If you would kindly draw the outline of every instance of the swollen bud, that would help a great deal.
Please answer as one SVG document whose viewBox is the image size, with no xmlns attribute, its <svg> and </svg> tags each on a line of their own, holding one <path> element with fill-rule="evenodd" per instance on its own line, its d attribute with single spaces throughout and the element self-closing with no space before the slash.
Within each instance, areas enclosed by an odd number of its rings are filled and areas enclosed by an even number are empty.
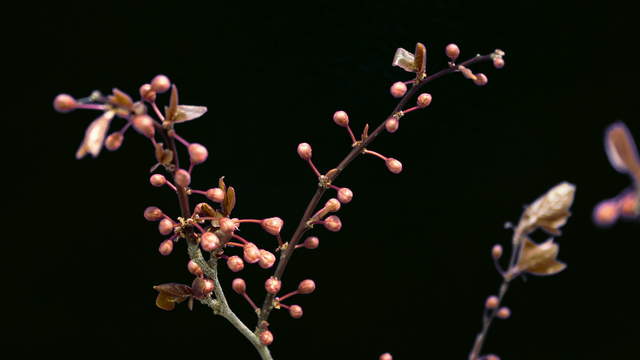
<svg viewBox="0 0 640 360">
<path fill-rule="evenodd" d="M 158 221 L 163 218 L 163 212 L 159 208 L 154 206 L 149 206 L 151 207 L 147 207 L 144 211 L 144 216 L 146 220 L 151 221 Z"/>
<path fill-rule="evenodd" d="M 607 200 L 602 202 L 597 205 L 594 211 L 593 218 L 597 225 L 603 226 L 607 226 L 611 225 L 616 222 L 620 214 L 618 202 L 614 200 Z"/>
<path fill-rule="evenodd" d="M 314 249 L 318 247 L 319 245 L 319 240 L 318 238 L 314 236 L 309 236 L 311 237 L 307 237 L 303 243 L 303 246 L 308 249 Z"/>
<path fill-rule="evenodd" d="M 458 57 L 460 55 L 460 51 L 459 47 L 455 44 L 451 43 L 452 44 L 447 45 L 445 50 L 446 56 L 450 58 L 454 62 Z"/>
<path fill-rule="evenodd" d="M 315 291 L 316 286 L 314 281 L 310 279 L 307 279 L 300 282 L 298 288 L 298 293 L 303 294 L 309 294 Z"/>
<path fill-rule="evenodd" d="M 495 245 L 494 245 L 491 251 L 491 255 L 494 260 L 498 260 L 502 255 L 503 253 L 503 249 L 501 245 L 497 244 Z"/>
<path fill-rule="evenodd" d="M 207 189 L 206 196 L 207 198 L 212 201 L 218 203 L 222 203 L 225 197 L 225 193 L 221 188 L 215 187 L 217 188 L 212 188 L 208 190 Z"/>
<path fill-rule="evenodd" d="M 243 253 L 244 259 L 247 263 L 253 264 L 261 260 L 261 254 L 259 249 L 255 244 L 251 243 L 248 243 L 244 245 Z"/>
<path fill-rule="evenodd" d="M 510 309 L 507 307 L 502 307 L 497 311 L 496 316 L 501 319 L 506 319 L 510 317 L 511 313 Z"/>
<path fill-rule="evenodd" d="M 430 94 L 426 93 L 423 93 L 419 95 L 417 99 L 417 105 L 421 108 L 423 108 L 429 106 L 432 100 L 432 96 Z"/>
<path fill-rule="evenodd" d="M 501 57 L 494 57 L 493 60 L 493 64 L 495 68 L 500 69 L 504 67 L 505 63 L 503 58 Z"/>
<path fill-rule="evenodd" d="M 215 287 L 215 283 L 211 279 L 207 279 L 202 277 L 196 277 L 193 281 L 191 287 L 194 298 L 203 298 L 209 294 L 213 291 Z"/>
<path fill-rule="evenodd" d="M 242 259 L 238 256 L 233 256 L 229 257 L 227 260 L 227 265 L 230 270 L 234 272 L 238 272 L 244 269 L 244 263 Z"/>
<path fill-rule="evenodd" d="M 289 309 L 289 313 L 292 318 L 297 319 L 301 318 L 303 314 L 303 312 L 302 308 L 298 305 L 291 305 Z"/>
<path fill-rule="evenodd" d="M 188 187 L 190 183 L 191 180 L 189 172 L 183 169 L 179 169 L 175 172 L 174 176 L 174 180 L 176 184 L 182 187 Z"/>
<path fill-rule="evenodd" d="M 380 355 L 379 360 L 393 360 L 393 358 L 391 354 L 389 353 L 385 353 Z"/>
<path fill-rule="evenodd" d="M 152 186 L 156 187 L 160 187 L 166 184 L 166 178 L 161 174 L 155 174 L 150 177 L 150 182 Z"/>
<path fill-rule="evenodd" d="M 399 120 L 395 117 L 389 117 L 385 122 L 385 128 L 389 133 L 393 133 L 397 131 L 399 127 Z"/>
<path fill-rule="evenodd" d="M 272 276 L 272 277 L 268 278 L 265 283 L 265 289 L 268 293 L 273 294 L 275 294 L 279 292 L 281 288 L 281 281 L 278 279 Z"/>
<path fill-rule="evenodd" d="M 352 200 L 353 196 L 353 195 L 352 191 L 348 188 L 346 188 L 342 187 L 338 192 L 338 200 L 343 203 L 348 203 Z"/>
<path fill-rule="evenodd" d="M 236 229 L 236 225 L 234 221 L 226 217 L 222 218 L 221 218 L 217 221 L 219 221 L 220 230 L 226 233 L 231 233 L 235 231 Z"/>
<path fill-rule="evenodd" d="M 407 91 L 407 87 L 405 83 L 398 81 L 400 82 L 396 82 L 391 86 L 390 91 L 391 95 L 395 98 L 399 98 L 404 96 L 405 95 Z"/>
<path fill-rule="evenodd" d="M 332 198 L 326 202 L 324 207 L 329 211 L 332 212 L 336 212 L 340 209 L 341 205 L 340 201 L 338 199 Z"/>
<path fill-rule="evenodd" d="M 152 90 L 158 93 L 163 93 L 169 90 L 171 86 L 171 83 L 168 77 L 164 75 L 158 75 L 152 79 L 151 86 Z"/>
<path fill-rule="evenodd" d="M 60 94 L 55 97 L 53 104 L 54 108 L 57 112 L 64 113 L 70 112 L 76 108 L 77 104 L 76 100 L 71 96 L 67 94 Z"/>
<path fill-rule="evenodd" d="M 297 152 L 300 157 L 304 160 L 308 160 L 311 159 L 312 155 L 312 150 L 311 146 L 307 143 L 300 143 L 297 148 Z"/>
<path fill-rule="evenodd" d="M 154 120 L 150 116 L 145 114 L 140 114 L 142 115 L 137 115 L 133 117 L 132 122 L 133 127 L 141 134 L 151 139 L 155 135 Z"/>
<path fill-rule="evenodd" d="M 330 231 L 335 232 L 339 231 L 340 230 L 342 225 L 341 222 L 340 218 L 337 216 L 333 215 L 326 218 L 323 223 L 325 228 Z"/>
<path fill-rule="evenodd" d="M 271 268 L 274 264 L 276 260 L 276 258 L 274 254 L 266 250 L 262 249 L 260 249 L 260 253 L 261 255 L 259 261 L 259 266 L 264 269 Z"/>
<path fill-rule="evenodd" d="M 153 90 L 151 84 L 142 84 L 139 89 L 139 93 L 142 99 L 146 101 L 151 102 L 155 101 L 157 93 Z"/>
<path fill-rule="evenodd" d="M 193 143 L 189 145 L 188 150 L 190 157 L 192 163 L 197 164 L 203 163 L 207 159 L 208 155 L 208 151 L 206 147 L 200 144 L 196 143 Z"/>
<path fill-rule="evenodd" d="M 165 218 L 160 221 L 158 226 L 159 232 L 163 235 L 167 235 L 173 232 L 174 226 L 171 220 Z"/>
<path fill-rule="evenodd" d="M 165 256 L 170 255 L 173 249 L 173 240 L 169 239 L 168 239 L 161 242 L 158 249 L 161 255 Z"/>
<path fill-rule="evenodd" d="M 473 80 L 475 85 L 482 86 L 486 85 L 488 82 L 488 78 L 482 73 L 478 73 L 477 75 L 476 73 L 476 78 Z"/>
<path fill-rule="evenodd" d="M 490 309 L 496 309 L 499 305 L 499 299 L 497 296 L 493 295 L 487 298 L 485 304 L 485 308 Z"/>
<path fill-rule="evenodd" d="M 393 158 L 387 158 L 385 161 L 386 167 L 387 165 L 388 170 L 395 174 L 401 173 L 402 169 L 402 163 L 399 161 Z"/>
<path fill-rule="evenodd" d="M 338 111 L 334 113 L 333 118 L 334 122 L 338 125 L 342 127 L 347 127 L 349 123 L 349 118 L 346 112 L 342 111 Z"/>
<path fill-rule="evenodd" d="M 201 267 L 193 260 L 190 260 L 188 263 L 187 267 L 189 272 L 194 275 L 197 276 L 201 276 L 203 275 L 203 271 Z"/>
<path fill-rule="evenodd" d="M 121 132 L 115 132 L 111 134 L 105 139 L 105 147 L 110 151 L 114 151 L 120 148 L 123 142 L 124 136 Z"/>
<path fill-rule="evenodd" d="M 233 280 L 232 284 L 232 288 L 236 293 L 240 294 L 244 294 L 246 291 L 246 282 L 241 278 L 237 278 Z"/>
<path fill-rule="evenodd" d="M 272 235 L 277 236 L 280 232 L 283 225 L 283 220 L 278 217 L 271 217 L 273 218 L 269 218 L 262 220 L 261 225 L 265 231 Z"/>
<path fill-rule="evenodd" d="M 219 239 L 215 234 L 215 233 L 207 231 L 201 235 L 200 245 L 203 250 L 209 252 L 210 252 L 220 247 L 221 243 Z"/>
<path fill-rule="evenodd" d="M 260 332 L 259 338 L 261 343 L 266 346 L 270 345 L 273 341 L 274 338 L 272 333 L 268 330 L 264 330 Z"/>
</svg>

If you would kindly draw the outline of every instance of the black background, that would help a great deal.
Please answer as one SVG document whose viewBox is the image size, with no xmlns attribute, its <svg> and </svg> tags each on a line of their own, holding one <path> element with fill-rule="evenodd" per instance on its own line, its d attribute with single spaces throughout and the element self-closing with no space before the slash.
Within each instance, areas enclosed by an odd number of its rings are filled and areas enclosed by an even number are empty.
<svg viewBox="0 0 640 360">
<path fill-rule="evenodd" d="M 564 1 L 562 6 L 535 2 L 424 1 L 420 2 L 263 4 L 239 3 L 202 7 L 186 3 L 86 4 L 80 6 L 67 3 L 8 10 L 5 16 L 14 24 L 5 33 L 6 78 L 17 80 L 6 103 L 5 133 L 6 227 L 3 255 L 7 285 L 2 296 L 17 303 L 5 308 L 11 342 L 27 352 L 43 350 L 52 355 L 128 354 L 142 349 L 147 355 L 255 359 L 253 347 L 226 322 L 199 304 L 192 313 L 182 306 L 168 313 L 154 307 L 154 283 L 190 281 L 184 242 L 168 257 L 159 256 L 156 248 L 163 237 L 141 216 L 145 206 L 156 205 L 177 216 L 177 204 L 171 192 L 148 185 L 148 169 L 155 162 L 148 142 L 130 130 L 120 151 L 78 161 L 73 156 L 88 124 L 98 115 L 91 111 L 55 114 L 50 103 L 60 91 L 82 97 L 97 89 L 107 92 L 114 86 L 135 96 L 139 85 L 164 72 L 179 86 L 182 103 L 208 106 L 207 116 L 177 128 L 182 137 L 209 147 L 210 161 L 194 170 L 193 188 L 207 189 L 221 176 L 238 191 L 237 218 L 283 217 L 285 236 L 290 236 L 317 182 L 294 150 L 300 141 L 312 143 L 316 165 L 324 170 L 334 167 L 350 148 L 346 132 L 331 122 L 333 111 L 347 110 L 357 133 L 366 122 L 376 127 L 396 105 L 387 88 L 395 81 L 409 79 L 411 75 L 389 65 L 397 46 L 412 50 L 417 40 L 426 44 L 431 74 L 447 65 L 443 48 L 452 41 L 461 46 L 463 59 L 500 48 L 506 51 L 506 67 L 498 71 L 486 62 L 473 68 L 488 75 L 489 85 L 480 88 L 458 75 L 438 79 L 425 89 L 434 95 L 431 107 L 404 117 L 398 133 L 381 135 L 370 148 L 403 161 L 404 172 L 393 176 L 377 158 L 358 158 L 336 182 L 353 190 L 356 197 L 340 211 L 344 229 L 337 234 L 314 228 L 322 243 L 317 250 L 297 252 L 285 274 L 284 290 L 293 289 L 303 278 L 313 278 L 319 286 L 314 294 L 294 298 L 306 310 L 303 319 L 293 320 L 284 311 L 272 314 L 273 354 L 277 359 L 376 359 L 381 352 L 391 351 L 396 359 L 465 359 L 480 324 L 483 300 L 500 285 L 488 252 L 494 243 L 509 244 L 511 234 L 502 224 L 517 221 L 524 206 L 562 180 L 578 185 L 573 214 L 558 242 L 568 269 L 555 277 L 516 280 L 505 300 L 513 314 L 510 320 L 496 322 L 484 349 L 508 359 L 595 359 L 633 356 L 638 336 L 637 253 L 632 250 L 640 234 L 638 223 L 623 223 L 601 230 L 590 221 L 593 205 L 629 186 L 629 179 L 610 168 L 601 143 L 606 125 L 623 119 L 639 139 L 637 27 L 630 7 Z M 254 300 L 262 300 L 262 283 L 270 272 L 251 265 L 243 272 Z M 233 310 L 253 328 L 255 321 L 248 305 L 226 287 Z M 273 239 L 255 227 L 243 226 L 243 235 L 264 247 L 273 248 Z M 234 276 L 223 268 L 220 278 L 227 287 Z"/>
</svg>

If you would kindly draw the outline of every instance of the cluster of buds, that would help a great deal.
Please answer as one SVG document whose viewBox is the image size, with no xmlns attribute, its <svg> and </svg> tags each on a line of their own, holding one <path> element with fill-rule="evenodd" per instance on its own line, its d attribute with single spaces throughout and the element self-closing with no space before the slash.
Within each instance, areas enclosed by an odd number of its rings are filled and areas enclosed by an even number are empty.
<svg viewBox="0 0 640 360">
<path fill-rule="evenodd" d="M 629 176 L 635 187 L 625 190 L 617 196 L 600 202 L 594 209 L 593 216 L 595 223 L 601 226 L 610 226 L 620 219 L 632 220 L 636 220 L 640 219 L 640 159 L 635 142 L 628 128 L 622 123 L 617 123 L 610 126 L 605 133 L 605 149 L 609 160 L 614 169 Z"/>
</svg>

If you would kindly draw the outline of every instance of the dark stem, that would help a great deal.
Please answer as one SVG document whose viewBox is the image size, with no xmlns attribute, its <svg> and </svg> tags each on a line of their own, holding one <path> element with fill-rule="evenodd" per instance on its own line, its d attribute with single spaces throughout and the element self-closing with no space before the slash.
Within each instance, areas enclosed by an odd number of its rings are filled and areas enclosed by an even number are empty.
<svg viewBox="0 0 640 360">
<path fill-rule="evenodd" d="M 314 210 L 318 205 L 326 189 L 322 186 L 318 186 L 315 193 L 308 204 L 304 213 L 293 235 L 290 240 L 286 249 L 282 252 L 274 276 L 281 280 L 287 264 L 303 234 L 309 229 L 307 222 L 314 213 Z M 335 171 L 330 180 L 334 181 L 347 166 L 364 151 L 367 146 L 382 132 L 385 127 L 385 121 L 383 121 L 378 127 L 349 152 L 334 170 Z M 433 74 L 425 78 L 411 88 L 399 102 L 389 116 L 385 120 L 402 110 L 410 99 L 427 83 L 448 74 L 453 73 L 458 71 L 456 67 L 449 67 Z M 257 327 L 267 320 L 273 307 L 275 294 L 267 294 L 258 317 Z M 491 55 L 478 55 L 457 65 L 467 66 L 475 63 L 492 59 Z"/>
</svg>

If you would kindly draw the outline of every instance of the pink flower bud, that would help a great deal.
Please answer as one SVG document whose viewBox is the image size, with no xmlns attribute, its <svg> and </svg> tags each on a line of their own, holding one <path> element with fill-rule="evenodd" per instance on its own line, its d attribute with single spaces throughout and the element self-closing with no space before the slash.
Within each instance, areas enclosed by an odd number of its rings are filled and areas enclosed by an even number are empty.
<svg viewBox="0 0 640 360">
<path fill-rule="evenodd" d="M 110 151 L 114 151 L 120 148 L 123 142 L 124 136 L 121 132 L 115 132 L 111 134 L 105 139 L 105 147 Z"/>
<path fill-rule="evenodd" d="M 479 73 L 477 74 L 476 75 L 476 79 L 473 80 L 475 84 L 479 86 L 483 86 L 487 84 L 488 82 L 488 78 L 483 73 Z"/>
<path fill-rule="evenodd" d="M 501 319 L 506 319 L 510 317 L 511 313 L 510 309 L 507 307 L 502 307 L 497 311 L 496 316 Z"/>
<path fill-rule="evenodd" d="M 144 216 L 146 220 L 151 221 L 158 221 L 162 219 L 163 217 L 163 213 L 159 208 L 154 206 L 149 206 L 151 207 L 147 207 L 144 211 Z"/>
<path fill-rule="evenodd" d="M 197 276 L 201 276 L 203 275 L 203 271 L 201 267 L 193 260 L 190 260 L 188 263 L 187 267 L 189 272 L 194 275 Z"/>
<path fill-rule="evenodd" d="M 446 56 L 450 58 L 454 62 L 458 57 L 460 55 L 460 51 L 459 47 L 455 44 L 451 43 L 452 44 L 447 45 L 445 50 Z"/>
<path fill-rule="evenodd" d="M 635 217 L 639 215 L 636 210 L 638 205 L 638 199 L 637 195 L 633 192 L 628 192 L 619 199 L 618 204 L 620 211 L 622 216 L 627 217 Z"/>
<path fill-rule="evenodd" d="M 484 355 L 484 360 L 500 360 L 500 357 L 494 354 Z"/>
<path fill-rule="evenodd" d="M 141 98 L 146 101 L 151 102 L 155 101 L 156 99 L 156 91 L 154 91 L 151 84 L 143 84 L 139 89 L 139 93 Z"/>
<path fill-rule="evenodd" d="M 163 93 L 169 90 L 171 86 L 171 83 L 168 77 L 164 75 L 156 75 L 158 76 L 154 77 L 151 83 L 151 89 L 158 93 Z"/>
<path fill-rule="evenodd" d="M 240 294 L 244 294 L 246 291 L 246 285 L 245 281 L 241 278 L 237 278 L 232 281 L 232 288 L 236 293 Z"/>
<path fill-rule="evenodd" d="M 161 255 L 165 256 L 170 255 L 173 249 L 173 240 L 169 239 L 168 239 L 161 242 L 158 249 Z"/>
<path fill-rule="evenodd" d="M 264 230 L 270 234 L 275 236 L 279 234 L 283 225 L 283 220 L 278 217 L 271 217 L 273 218 L 269 218 L 262 220 L 261 224 Z"/>
<path fill-rule="evenodd" d="M 256 245 L 252 243 L 248 243 L 244 245 L 243 254 L 244 260 L 248 263 L 252 264 L 257 262 L 260 261 L 261 255 L 259 248 Z"/>
<path fill-rule="evenodd" d="M 487 298 L 485 304 L 485 308 L 490 309 L 496 309 L 499 305 L 499 298 L 496 296 L 492 295 Z"/>
<path fill-rule="evenodd" d="M 340 201 L 339 200 L 335 198 L 331 198 L 325 203 L 325 207 L 328 211 L 332 212 L 336 212 L 340 209 L 341 205 Z"/>
<path fill-rule="evenodd" d="M 297 152 L 300 157 L 304 160 L 309 160 L 312 156 L 312 150 L 311 146 L 307 143 L 300 143 L 297 148 Z"/>
<path fill-rule="evenodd" d="M 385 353 L 380 355 L 379 360 L 393 360 L 393 358 L 391 354 L 389 353 Z"/>
<path fill-rule="evenodd" d="M 419 95 L 417 99 L 417 104 L 420 108 L 424 108 L 430 105 L 430 104 L 432 100 L 432 96 L 430 94 L 426 93 L 423 93 Z"/>
<path fill-rule="evenodd" d="M 163 175 L 159 174 L 155 174 L 150 177 L 150 181 L 151 185 L 156 187 L 160 187 L 166 184 L 166 179 Z"/>
<path fill-rule="evenodd" d="M 302 308 L 298 305 L 291 305 L 289 309 L 289 313 L 292 318 L 297 319 L 301 318 L 303 314 L 303 312 Z"/>
<path fill-rule="evenodd" d="M 342 127 L 347 127 L 349 123 L 349 118 L 346 112 L 342 111 L 338 111 L 334 113 L 333 118 L 334 122 L 338 125 Z"/>
<path fill-rule="evenodd" d="M 348 203 L 352 200 L 353 196 L 353 195 L 352 191 L 348 188 L 344 187 L 338 191 L 338 200 L 343 203 Z"/>
<path fill-rule="evenodd" d="M 141 115 L 137 115 L 133 117 L 132 122 L 133 127 L 141 134 L 151 139 L 155 134 L 154 121 L 149 115 L 143 114 Z"/>
<path fill-rule="evenodd" d="M 183 169 L 179 169 L 175 172 L 174 177 L 175 184 L 182 187 L 186 187 L 189 186 L 191 180 L 189 172 Z"/>
<path fill-rule="evenodd" d="M 227 260 L 227 265 L 230 270 L 234 272 L 238 272 L 244 269 L 244 263 L 242 259 L 238 256 L 233 256 L 229 257 Z"/>
<path fill-rule="evenodd" d="M 264 269 L 271 268 L 274 264 L 276 260 L 276 258 L 274 254 L 266 250 L 262 249 L 260 249 L 260 254 L 261 254 L 259 262 L 259 266 Z"/>
<path fill-rule="evenodd" d="M 194 297 L 198 298 L 202 298 L 206 296 L 212 292 L 215 288 L 215 284 L 213 280 L 201 277 L 196 277 L 193 281 L 191 286 L 192 292 Z"/>
<path fill-rule="evenodd" d="M 496 57 L 494 58 L 493 59 L 493 64 L 495 68 L 500 69 L 504 67 L 505 63 L 503 58 L 501 57 Z"/>
<path fill-rule="evenodd" d="M 197 164 L 203 163 L 207 159 L 208 155 L 208 151 L 206 147 L 200 144 L 196 143 L 193 143 L 189 145 L 188 150 L 190 157 L 192 163 Z"/>
<path fill-rule="evenodd" d="M 158 226 L 159 232 L 163 235 L 167 235 L 173 232 L 174 227 L 172 221 L 166 218 L 165 218 L 160 221 Z"/>
<path fill-rule="evenodd" d="M 491 255 L 494 260 L 498 260 L 502 255 L 503 253 L 503 249 L 501 245 L 497 244 L 495 245 L 494 245 L 491 251 Z"/>
<path fill-rule="evenodd" d="M 201 235 L 200 245 L 203 250 L 209 252 L 219 248 L 221 244 L 220 240 L 219 239 L 213 232 L 209 232 L 207 231 Z"/>
<path fill-rule="evenodd" d="M 405 83 L 398 81 L 400 82 L 396 82 L 391 86 L 390 91 L 391 95 L 395 98 L 399 98 L 404 96 L 405 95 L 407 91 L 407 87 Z"/>
<path fill-rule="evenodd" d="M 297 291 L 301 294 L 309 294 L 315 291 L 316 286 L 314 281 L 310 279 L 307 279 L 300 282 Z"/>
<path fill-rule="evenodd" d="M 402 163 L 399 161 L 393 158 L 387 158 L 385 162 L 386 166 L 387 166 L 388 170 L 395 174 L 401 173 L 402 169 Z"/>
<path fill-rule="evenodd" d="M 303 244 L 304 247 L 308 249 L 316 249 L 319 245 L 319 240 L 318 238 L 314 236 L 311 236 L 306 238 Z"/>
<path fill-rule="evenodd" d="M 226 233 L 231 233 L 235 231 L 236 229 L 236 225 L 234 221 L 228 218 L 224 217 L 225 218 L 221 218 L 217 221 L 219 221 L 220 230 Z"/>
<path fill-rule="evenodd" d="M 278 279 L 272 276 L 272 277 L 268 278 L 265 283 L 265 288 L 267 292 L 271 294 L 275 294 L 279 292 L 281 288 L 281 281 Z"/>
<path fill-rule="evenodd" d="M 263 330 L 262 332 L 261 330 L 259 337 L 261 344 L 268 346 L 273 343 L 274 338 L 272 333 L 268 330 Z"/>
<path fill-rule="evenodd" d="M 54 108 L 57 112 L 64 113 L 70 112 L 76 108 L 77 104 L 76 100 L 71 96 L 67 94 L 60 94 L 55 97 L 53 104 Z"/>
<path fill-rule="evenodd" d="M 614 200 L 607 200 L 598 204 L 595 208 L 593 216 L 594 220 L 598 225 L 603 226 L 607 226 L 611 225 L 616 222 L 620 214 L 618 202 Z"/>
<path fill-rule="evenodd" d="M 340 218 L 337 216 L 333 215 L 326 218 L 323 223 L 325 228 L 330 231 L 335 232 L 339 231 L 340 230 L 342 225 L 341 222 Z"/>
<path fill-rule="evenodd" d="M 398 119 L 394 117 L 389 117 L 385 122 L 385 128 L 389 133 L 393 133 L 397 131 L 399 127 L 399 121 Z"/>
<path fill-rule="evenodd" d="M 217 188 L 212 188 L 208 190 L 207 189 L 206 195 L 208 199 L 214 202 L 218 203 L 222 203 L 224 199 L 225 195 L 225 193 L 221 188 L 215 187 Z"/>
</svg>

